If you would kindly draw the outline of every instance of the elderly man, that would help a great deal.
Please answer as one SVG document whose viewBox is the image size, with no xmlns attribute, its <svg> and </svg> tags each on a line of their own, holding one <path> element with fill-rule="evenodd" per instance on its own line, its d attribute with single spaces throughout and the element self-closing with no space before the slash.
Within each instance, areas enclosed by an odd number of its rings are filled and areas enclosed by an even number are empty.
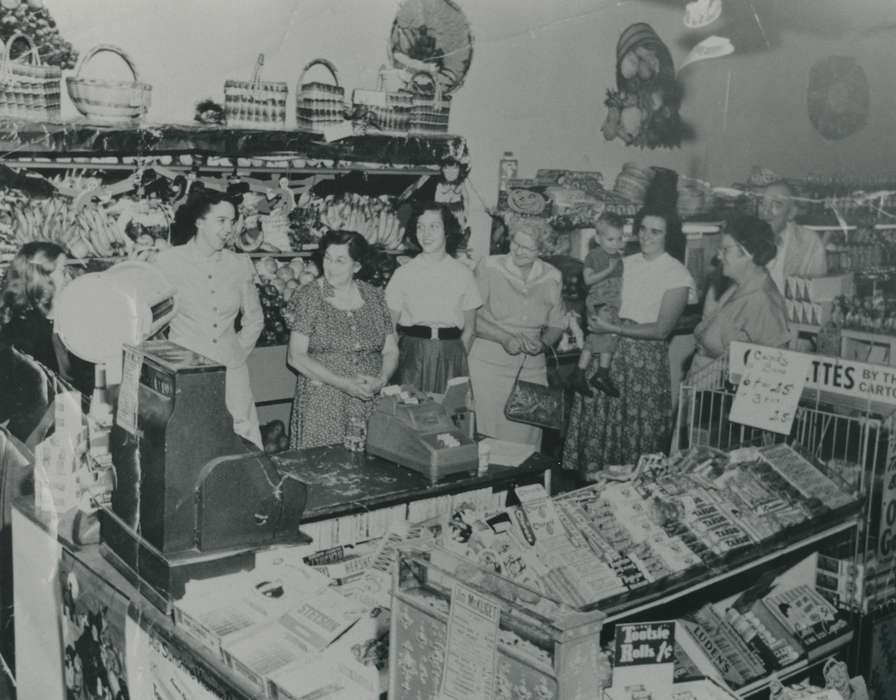
<svg viewBox="0 0 896 700">
<path fill-rule="evenodd" d="M 785 278 L 789 276 L 812 277 L 826 275 L 827 265 L 824 243 L 817 233 L 794 223 L 797 207 L 793 199 L 794 193 L 791 187 L 785 182 L 778 182 L 765 187 L 762 191 L 758 215 L 770 225 L 777 238 L 778 254 L 766 267 L 782 294 L 784 294 Z"/>
</svg>

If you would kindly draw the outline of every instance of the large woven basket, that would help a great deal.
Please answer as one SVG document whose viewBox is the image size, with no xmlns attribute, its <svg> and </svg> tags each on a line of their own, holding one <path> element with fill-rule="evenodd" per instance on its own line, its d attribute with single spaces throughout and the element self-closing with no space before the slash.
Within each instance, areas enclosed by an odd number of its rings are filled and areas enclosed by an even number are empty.
<svg viewBox="0 0 896 700">
<path fill-rule="evenodd" d="M 318 132 L 328 127 L 341 124 L 345 118 L 345 90 L 339 83 L 338 74 L 334 65 L 326 59 L 318 58 L 305 65 L 299 79 L 296 100 L 296 116 L 298 129 Z M 312 81 L 307 83 L 303 82 L 308 71 L 316 65 L 321 65 L 329 71 L 333 79 L 333 84 Z"/>
<path fill-rule="evenodd" d="M 30 38 L 21 33 L 14 33 L 5 45 L 0 41 L 2 52 L 0 56 L 0 118 L 49 121 L 58 120 L 60 115 L 61 71 L 58 66 L 46 66 L 42 64 L 39 54 Z M 11 54 L 13 44 L 20 39 L 26 41 L 30 47 L 27 52 L 13 61 Z M 33 64 L 25 63 L 21 60 L 26 54 L 32 57 Z"/>
<path fill-rule="evenodd" d="M 382 134 L 405 135 L 409 132 L 414 95 L 405 89 L 387 89 L 384 78 L 385 66 L 380 70 L 377 90 L 355 89 L 352 94 L 352 113 L 355 119 L 353 127 L 354 134 Z"/>
<path fill-rule="evenodd" d="M 249 81 L 227 80 L 224 85 L 225 105 L 225 114 L 227 125 L 240 128 L 277 129 L 285 127 L 288 87 L 286 82 L 262 81 L 261 76 L 264 60 L 264 54 L 259 54 L 252 77 Z"/>
<path fill-rule="evenodd" d="M 74 75 L 66 78 L 67 90 L 72 101 L 79 112 L 92 121 L 112 123 L 130 122 L 142 118 L 148 110 L 151 103 L 152 86 L 140 81 L 138 72 L 130 58 L 122 49 L 110 44 L 99 44 L 82 56 L 76 67 Z M 88 62 L 101 52 L 114 53 L 123 59 L 133 75 L 133 81 L 113 81 L 80 77 L 81 71 Z"/>
<path fill-rule="evenodd" d="M 421 72 L 414 75 L 411 81 L 411 86 L 413 93 L 409 130 L 411 134 L 423 135 L 430 134 L 446 134 L 448 130 L 451 102 L 451 96 L 443 93 L 440 82 L 428 73 Z"/>
</svg>

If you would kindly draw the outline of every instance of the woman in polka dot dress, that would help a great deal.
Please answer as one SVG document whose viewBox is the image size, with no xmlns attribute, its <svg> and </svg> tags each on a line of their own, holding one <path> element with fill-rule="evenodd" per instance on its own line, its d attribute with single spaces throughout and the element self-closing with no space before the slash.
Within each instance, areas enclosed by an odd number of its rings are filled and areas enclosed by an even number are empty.
<svg viewBox="0 0 896 700">
<path fill-rule="evenodd" d="M 373 408 L 373 399 L 395 371 L 398 358 L 398 348 L 393 323 L 381 289 L 354 279 L 365 256 L 367 243 L 359 233 L 345 231 L 331 231 L 321 239 L 320 248 L 323 255 L 323 277 L 297 290 L 287 306 L 286 321 L 291 331 L 287 363 L 299 373 L 291 420 L 290 443 L 292 448 L 301 449 L 343 442 L 349 420 L 357 417 L 366 422 Z"/>
</svg>

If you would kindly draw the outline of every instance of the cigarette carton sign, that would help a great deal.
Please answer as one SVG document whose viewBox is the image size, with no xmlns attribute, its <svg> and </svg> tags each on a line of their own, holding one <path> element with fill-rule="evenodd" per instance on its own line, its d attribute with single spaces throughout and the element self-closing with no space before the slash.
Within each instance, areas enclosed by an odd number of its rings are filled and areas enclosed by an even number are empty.
<svg viewBox="0 0 896 700">
<path fill-rule="evenodd" d="M 668 664 L 674 662 L 674 641 L 675 621 L 670 621 L 625 624 L 617 625 L 615 631 L 615 662 L 614 667 Z"/>
</svg>

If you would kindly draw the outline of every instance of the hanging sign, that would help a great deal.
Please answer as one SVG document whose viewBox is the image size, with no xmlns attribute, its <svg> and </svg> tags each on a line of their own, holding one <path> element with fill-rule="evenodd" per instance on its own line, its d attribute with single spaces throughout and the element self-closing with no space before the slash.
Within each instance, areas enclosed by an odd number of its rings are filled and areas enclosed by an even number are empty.
<svg viewBox="0 0 896 700">
<path fill-rule="evenodd" d="M 774 348 L 753 346 L 746 363 L 730 413 L 731 421 L 778 433 L 789 434 L 809 371 L 810 359 L 806 354 Z"/>
<path fill-rule="evenodd" d="M 865 410 L 890 415 L 896 408 L 896 368 L 859 362 L 826 356 L 789 352 L 790 355 L 802 355 L 809 360 L 804 385 L 805 389 L 822 394 L 826 400 L 839 399 L 847 405 Z M 744 372 L 749 358 L 754 350 L 771 351 L 767 347 L 741 342 L 731 342 L 729 354 L 729 372 L 732 382 L 736 383 Z"/>
</svg>

